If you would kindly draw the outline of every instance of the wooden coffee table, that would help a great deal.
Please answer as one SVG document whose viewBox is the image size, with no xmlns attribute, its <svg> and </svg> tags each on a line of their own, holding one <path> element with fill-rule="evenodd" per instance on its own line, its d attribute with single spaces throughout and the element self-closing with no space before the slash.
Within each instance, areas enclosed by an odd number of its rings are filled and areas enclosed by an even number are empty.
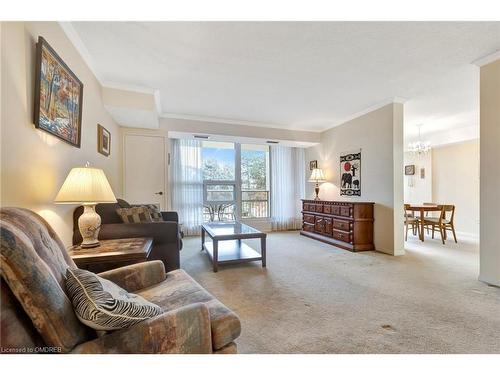
<svg viewBox="0 0 500 375">
<path fill-rule="evenodd" d="M 262 261 L 262 267 L 266 267 L 266 234 L 245 224 L 238 222 L 210 222 L 202 224 L 202 247 L 201 251 L 206 250 L 213 264 L 213 271 L 217 273 L 219 264 L 235 263 L 239 263 L 257 261 Z M 261 253 L 258 252 L 246 244 L 242 243 L 242 239 L 251 239 L 254 238 L 259 238 L 261 242 Z M 207 234 L 212 240 L 212 242 L 204 242 Z"/>
</svg>

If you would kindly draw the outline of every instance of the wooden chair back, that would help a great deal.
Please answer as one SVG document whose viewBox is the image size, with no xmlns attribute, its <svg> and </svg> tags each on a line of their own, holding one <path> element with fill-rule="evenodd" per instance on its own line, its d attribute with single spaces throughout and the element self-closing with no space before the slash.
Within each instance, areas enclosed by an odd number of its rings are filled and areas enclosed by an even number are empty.
<svg viewBox="0 0 500 375">
<path fill-rule="evenodd" d="M 454 223 L 453 222 L 455 210 L 455 206 L 453 205 L 443 205 L 442 213 L 442 217 L 445 221 L 447 213 L 451 212 L 451 215 L 449 219 L 450 223 Z"/>
<path fill-rule="evenodd" d="M 414 217 L 413 213 L 414 212 L 409 209 L 412 206 L 409 204 L 404 204 L 404 214 L 405 220 L 409 218 L 413 218 Z"/>
<path fill-rule="evenodd" d="M 431 206 L 438 205 L 438 203 L 426 202 L 424 202 L 423 205 L 426 206 L 424 205 Z M 433 216 L 434 216 L 433 213 L 434 212 L 426 211 L 425 214 L 426 217 Z"/>
</svg>

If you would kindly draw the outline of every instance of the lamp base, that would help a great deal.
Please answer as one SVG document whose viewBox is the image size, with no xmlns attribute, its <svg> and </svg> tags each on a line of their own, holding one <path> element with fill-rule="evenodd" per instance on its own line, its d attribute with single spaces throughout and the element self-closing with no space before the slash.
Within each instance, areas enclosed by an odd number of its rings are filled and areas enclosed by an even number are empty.
<svg viewBox="0 0 500 375">
<path fill-rule="evenodd" d="M 320 200 L 319 195 L 319 189 L 320 191 L 319 185 L 317 182 L 315 188 L 315 193 L 316 195 L 314 199 L 315 200 Z"/>
<path fill-rule="evenodd" d="M 100 246 L 98 239 L 98 234 L 100 229 L 101 223 L 101 219 L 99 215 L 95 212 L 95 204 L 84 204 L 84 210 L 83 214 L 79 217 L 78 222 L 79 229 L 82 236 L 83 240 L 80 246 L 83 248 L 90 248 Z"/>
</svg>

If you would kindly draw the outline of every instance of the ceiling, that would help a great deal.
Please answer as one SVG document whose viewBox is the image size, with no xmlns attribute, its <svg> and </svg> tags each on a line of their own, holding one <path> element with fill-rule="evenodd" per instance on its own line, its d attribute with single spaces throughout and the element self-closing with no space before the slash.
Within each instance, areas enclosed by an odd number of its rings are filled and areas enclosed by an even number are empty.
<svg viewBox="0 0 500 375">
<path fill-rule="evenodd" d="M 471 62 L 500 50 L 500 22 L 174 22 L 71 22 L 72 27 L 78 40 L 77 48 L 81 49 L 101 83 L 107 85 L 158 91 L 162 116 L 229 120 L 234 123 L 268 126 L 279 128 L 321 131 L 337 125 L 366 110 L 398 98 L 405 100 L 405 127 L 407 139 L 416 136 L 416 124 L 423 123 L 422 134 L 424 138 L 445 132 L 466 129 L 472 135 L 479 126 L 479 69 Z"/>
</svg>

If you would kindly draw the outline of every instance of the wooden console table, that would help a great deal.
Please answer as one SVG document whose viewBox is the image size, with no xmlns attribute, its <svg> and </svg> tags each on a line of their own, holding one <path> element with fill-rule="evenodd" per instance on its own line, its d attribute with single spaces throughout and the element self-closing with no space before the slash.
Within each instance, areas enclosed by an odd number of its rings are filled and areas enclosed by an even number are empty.
<svg viewBox="0 0 500 375">
<path fill-rule="evenodd" d="M 126 238 L 124 239 L 100 240 L 100 246 L 92 248 L 82 248 L 78 245 L 73 246 L 68 249 L 68 253 L 79 268 L 86 269 L 92 272 L 101 272 L 127 265 L 147 261 L 152 248 L 153 238 Z"/>
<path fill-rule="evenodd" d="M 333 201 L 309 200 L 302 200 L 302 209 L 303 221 L 302 230 L 299 234 L 352 251 L 363 251 L 375 249 L 373 241 L 374 235 L 374 202 L 355 202 Z"/>
</svg>

